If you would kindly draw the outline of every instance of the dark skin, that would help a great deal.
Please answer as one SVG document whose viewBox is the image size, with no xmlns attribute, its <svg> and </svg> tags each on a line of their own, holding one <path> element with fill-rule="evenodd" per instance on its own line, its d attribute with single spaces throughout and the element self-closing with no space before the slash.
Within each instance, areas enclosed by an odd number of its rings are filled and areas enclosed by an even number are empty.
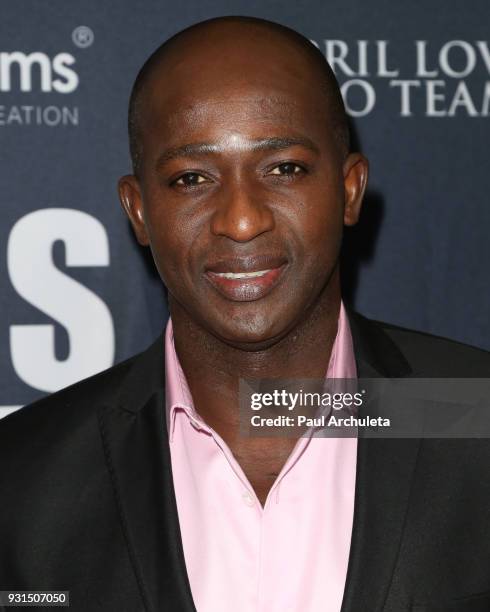
<svg viewBox="0 0 490 612">
<path fill-rule="evenodd" d="M 324 378 L 336 332 L 340 302 L 339 257 L 343 226 L 357 223 L 368 174 L 367 160 L 359 153 L 344 155 L 334 137 L 324 94 L 318 89 L 318 68 L 299 47 L 275 31 L 259 37 L 251 35 L 249 25 L 217 23 L 206 26 L 208 36 L 191 34 L 175 44 L 153 72 L 145 90 L 141 114 L 142 161 L 139 176 L 129 175 L 119 179 L 120 198 L 140 243 L 151 248 L 159 272 L 168 289 L 176 349 L 198 413 L 227 443 L 262 503 L 296 442 L 290 438 L 247 438 L 239 436 L 238 387 L 239 378 Z M 288 262 L 279 282 L 263 298 L 237 302 L 224 296 L 206 280 L 206 269 L 217 261 L 273 254 Z M 167 151 L 197 142 L 214 145 L 200 150 Z"/>
</svg>

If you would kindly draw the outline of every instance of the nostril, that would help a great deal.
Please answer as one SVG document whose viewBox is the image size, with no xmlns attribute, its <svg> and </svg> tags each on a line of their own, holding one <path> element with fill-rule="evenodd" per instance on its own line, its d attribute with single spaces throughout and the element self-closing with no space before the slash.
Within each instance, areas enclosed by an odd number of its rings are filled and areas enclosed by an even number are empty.
<svg viewBox="0 0 490 612">
<path fill-rule="evenodd" d="M 245 242 L 251 240 L 267 231 L 271 231 L 274 227 L 274 217 L 271 209 L 266 205 L 253 203 L 242 197 L 229 202 L 216 210 L 211 220 L 211 230 L 213 234 L 226 236 L 231 239 L 238 242 Z"/>
</svg>

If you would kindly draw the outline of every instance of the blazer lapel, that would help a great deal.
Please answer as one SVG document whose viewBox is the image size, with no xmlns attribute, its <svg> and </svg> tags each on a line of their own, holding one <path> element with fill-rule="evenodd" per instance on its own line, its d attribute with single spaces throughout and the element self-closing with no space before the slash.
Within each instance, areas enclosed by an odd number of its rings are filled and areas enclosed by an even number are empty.
<svg viewBox="0 0 490 612">
<path fill-rule="evenodd" d="M 353 527 L 347 576 L 341 612 L 376 612 L 383 609 L 397 560 L 417 457 L 420 444 L 420 439 L 377 439 L 360 437 L 358 441 L 357 469 Z M 387 377 L 401 377 L 410 375 L 411 369 L 404 357 L 386 333 L 377 325 L 350 311 L 349 319 L 358 369 L 358 378 Z"/>
<path fill-rule="evenodd" d="M 165 415 L 164 368 L 163 336 L 153 346 L 134 360 L 132 369 L 121 387 L 118 400 L 115 404 L 101 407 L 98 412 L 103 445 L 130 557 L 145 608 L 149 612 L 172 610 L 176 612 L 195 612 L 185 565 L 171 471 L 171 464 Z"/>
</svg>

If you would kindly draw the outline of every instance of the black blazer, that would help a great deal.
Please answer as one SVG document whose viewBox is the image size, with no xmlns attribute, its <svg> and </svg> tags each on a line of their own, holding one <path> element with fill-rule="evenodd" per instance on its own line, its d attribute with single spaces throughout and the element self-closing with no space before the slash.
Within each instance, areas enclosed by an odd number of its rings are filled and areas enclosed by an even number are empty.
<svg viewBox="0 0 490 612">
<path fill-rule="evenodd" d="M 71 611 L 158 612 L 193 612 L 194 608 L 185 568 L 174 493 L 164 407 L 164 344 L 162 335 L 148 350 L 110 369 L 15 412 L 0 421 L 0 590 L 69 590 Z M 353 534 L 342 612 L 489 612 L 490 606 L 490 439 L 359 439 Z M 359 376 L 490 377 L 490 354 L 450 341 L 368 320 L 349 312 Z"/>
</svg>

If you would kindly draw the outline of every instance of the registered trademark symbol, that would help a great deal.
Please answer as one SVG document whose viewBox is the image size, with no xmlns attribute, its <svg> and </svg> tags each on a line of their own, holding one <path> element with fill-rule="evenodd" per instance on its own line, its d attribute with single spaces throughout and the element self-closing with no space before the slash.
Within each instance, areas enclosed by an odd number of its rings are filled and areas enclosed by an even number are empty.
<svg viewBox="0 0 490 612">
<path fill-rule="evenodd" d="M 82 48 L 86 48 L 92 45 L 94 41 L 94 33 L 90 27 L 81 25 L 74 29 L 72 33 L 72 38 L 73 42 L 77 47 Z"/>
</svg>

